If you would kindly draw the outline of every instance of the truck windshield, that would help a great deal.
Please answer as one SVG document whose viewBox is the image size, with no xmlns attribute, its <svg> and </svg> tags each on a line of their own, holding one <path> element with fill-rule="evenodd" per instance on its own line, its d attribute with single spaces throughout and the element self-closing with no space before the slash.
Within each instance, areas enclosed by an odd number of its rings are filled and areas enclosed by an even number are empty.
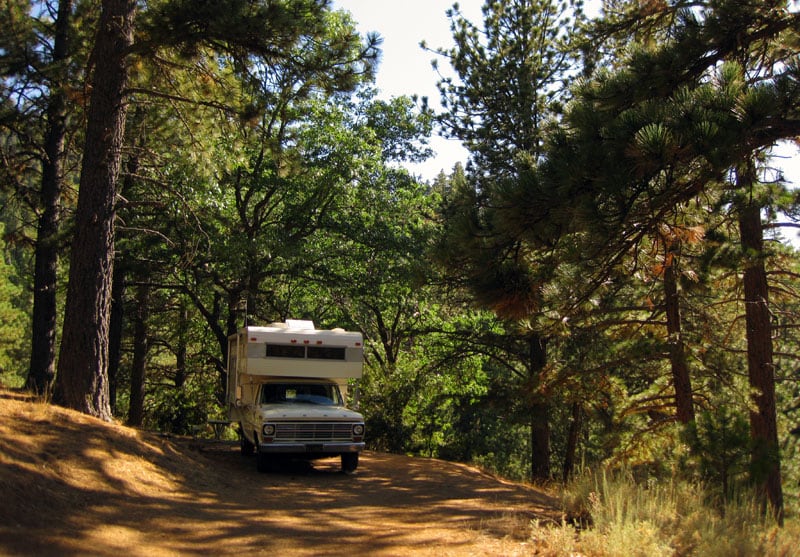
<svg viewBox="0 0 800 557">
<path fill-rule="evenodd" d="M 338 387 L 332 384 L 290 383 L 269 383 L 263 385 L 261 392 L 261 404 L 284 403 L 304 403 L 322 405 L 334 405 L 338 406 L 342 404 L 341 398 Z"/>
</svg>

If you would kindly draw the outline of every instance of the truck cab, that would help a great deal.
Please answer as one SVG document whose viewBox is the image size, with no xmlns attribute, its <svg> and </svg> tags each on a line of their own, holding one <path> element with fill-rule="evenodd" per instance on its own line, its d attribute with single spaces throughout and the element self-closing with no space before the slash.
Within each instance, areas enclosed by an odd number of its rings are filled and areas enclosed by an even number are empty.
<svg viewBox="0 0 800 557">
<path fill-rule="evenodd" d="M 270 471 L 281 457 L 312 459 L 340 456 L 342 471 L 352 473 L 357 469 L 360 452 L 364 449 L 364 420 L 361 414 L 345 407 L 345 398 L 348 382 L 361 376 L 363 349 L 361 334 L 338 329 L 317 331 L 311 322 L 289 321 L 267 327 L 246 327 L 229 338 L 228 399 L 230 420 L 238 423 L 242 454 L 256 453 L 257 469 L 262 472 Z"/>
</svg>

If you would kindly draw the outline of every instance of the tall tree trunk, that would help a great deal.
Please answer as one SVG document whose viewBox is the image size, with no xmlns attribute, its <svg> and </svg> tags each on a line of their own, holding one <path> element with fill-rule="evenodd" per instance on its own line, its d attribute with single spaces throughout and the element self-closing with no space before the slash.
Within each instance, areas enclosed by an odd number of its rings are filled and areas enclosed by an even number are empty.
<svg viewBox="0 0 800 557">
<path fill-rule="evenodd" d="M 111 409 L 116 414 L 117 391 L 118 385 L 117 379 L 121 360 L 122 341 L 124 330 L 125 306 L 124 298 L 126 287 L 127 270 L 124 264 L 128 255 L 117 250 L 114 255 L 114 268 L 112 281 L 111 300 L 109 323 L 109 347 L 108 366 L 109 394 Z M 117 191 L 120 197 L 124 197 L 133 191 L 135 178 L 138 174 L 139 166 L 139 149 L 131 149 L 132 153 L 126 164 L 127 170 L 124 175 L 124 179 L 118 184 Z M 144 140 L 140 135 L 139 142 L 139 148 Z"/>
<path fill-rule="evenodd" d="M 550 428 L 549 421 L 550 407 L 549 403 L 539 391 L 540 375 L 547 361 L 546 344 L 546 339 L 538 335 L 533 335 L 529 340 L 529 344 L 531 391 L 530 395 L 531 401 L 529 410 L 530 414 L 531 438 L 531 477 L 533 481 L 550 479 L 551 475 L 550 462 Z"/>
<path fill-rule="evenodd" d="M 45 159 L 43 163 L 42 181 L 40 194 L 41 212 L 37 225 L 37 239 L 35 243 L 31 351 L 26 386 L 41 395 L 50 392 L 55 379 L 57 302 L 56 297 L 60 209 L 61 195 L 63 188 L 64 149 L 66 132 L 67 112 L 65 85 L 67 77 L 63 67 L 69 56 L 69 32 L 72 9 L 72 0 L 59 1 L 53 44 L 53 65 L 58 73 L 51 83 L 47 112 L 47 127 L 44 140 Z"/>
<path fill-rule="evenodd" d="M 131 368 L 130 389 L 130 402 L 128 419 L 127 424 L 133 426 L 139 426 L 143 423 L 144 413 L 145 385 L 148 347 L 147 327 L 150 299 L 150 286 L 146 284 L 141 284 L 137 287 L 136 298 L 136 309 L 133 319 L 133 359 Z"/>
<path fill-rule="evenodd" d="M 776 410 L 775 379 L 767 278 L 764 263 L 763 239 L 760 206 L 748 201 L 738 208 L 740 234 L 744 257 L 744 274 L 743 281 L 746 311 L 747 356 L 749 383 L 753 393 L 753 408 L 750 413 L 750 426 L 753 451 L 751 457 L 752 477 L 764 502 L 768 501 L 776 518 L 783 523 L 783 501 Z M 736 184 L 745 192 L 749 191 L 754 179 L 751 173 L 746 173 L 742 179 L 749 180 L 751 184 L 743 183 Z"/>
<path fill-rule="evenodd" d="M 127 107 L 125 90 L 128 76 L 127 54 L 133 39 L 133 28 L 136 0 L 103 0 L 98 30 L 92 54 L 94 69 L 77 208 L 61 348 L 59 359 L 57 381 L 58 400 L 67 406 L 105 420 L 111 420 L 108 379 L 109 320 L 113 266 L 116 185 L 119 173 Z"/>
<path fill-rule="evenodd" d="M 687 424 L 695 420 L 691 380 L 685 354 L 685 350 L 682 336 L 681 321 L 675 264 L 677 257 L 674 253 L 668 252 L 664 276 L 665 304 L 670 358 L 675 396 L 677 420 L 683 424 Z"/>
<path fill-rule="evenodd" d="M 178 333 L 177 347 L 175 352 L 176 360 L 176 366 L 174 384 L 177 389 L 182 389 L 188 377 L 188 371 L 187 367 L 189 314 L 183 298 L 181 298 L 179 314 Z"/>
<path fill-rule="evenodd" d="M 121 265 L 115 265 L 112 282 L 112 295 L 109 334 L 109 366 L 108 370 L 109 380 L 109 396 L 112 413 L 116 414 L 117 390 L 118 383 L 117 381 L 121 358 L 123 330 L 125 314 L 124 309 L 125 283 L 125 272 Z"/>
<path fill-rule="evenodd" d="M 580 403 L 574 402 L 571 409 L 571 420 L 568 433 L 564 462 L 562 472 L 562 480 L 566 483 L 570 478 L 574 470 L 575 465 L 578 442 L 583 420 L 583 410 Z"/>
</svg>

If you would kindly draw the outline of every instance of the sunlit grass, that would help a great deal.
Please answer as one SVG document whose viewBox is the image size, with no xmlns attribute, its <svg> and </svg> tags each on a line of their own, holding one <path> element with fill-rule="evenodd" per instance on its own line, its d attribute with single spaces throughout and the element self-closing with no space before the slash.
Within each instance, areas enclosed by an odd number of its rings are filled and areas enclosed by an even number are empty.
<svg viewBox="0 0 800 557">
<path fill-rule="evenodd" d="M 790 515 L 783 528 L 778 527 L 774 520 L 760 512 L 759 507 L 751 497 L 741 496 L 722 505 L 700 484 L 678 479 L 638 482 L 629 474 L 621 473 L 611 474 L 601 473 L 596 475 L 584 475 L 565 489 L 563 499 L 566 519 L 560 527 L 533 522 L 531 539 L 542 555 L 559 556 L 701 556 L 705 557 L 752 556 L 778 557 L 795 555 L 800 544 L 800 520 Z"/>
</svg>

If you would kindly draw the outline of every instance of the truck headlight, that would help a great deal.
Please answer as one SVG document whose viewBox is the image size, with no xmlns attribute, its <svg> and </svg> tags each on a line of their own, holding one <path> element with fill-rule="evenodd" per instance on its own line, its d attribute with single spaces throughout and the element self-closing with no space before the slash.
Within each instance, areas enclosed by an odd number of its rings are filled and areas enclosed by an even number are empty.
<svg viewBox="0 0 800 557">
<path fill-rule="evenodd" d="M 352 429 L 352 432 L 354 436 L 358 437 L 363 436 L 365 428 L 363 424 L 355 424 Z"/>
<path fill-rule="evenodd" d="M 264 424 L 262 428 L 262 432 L 264 436 L 270 437 L 274 436 L 276 429 L 274 424 Z"/>
</svg>

